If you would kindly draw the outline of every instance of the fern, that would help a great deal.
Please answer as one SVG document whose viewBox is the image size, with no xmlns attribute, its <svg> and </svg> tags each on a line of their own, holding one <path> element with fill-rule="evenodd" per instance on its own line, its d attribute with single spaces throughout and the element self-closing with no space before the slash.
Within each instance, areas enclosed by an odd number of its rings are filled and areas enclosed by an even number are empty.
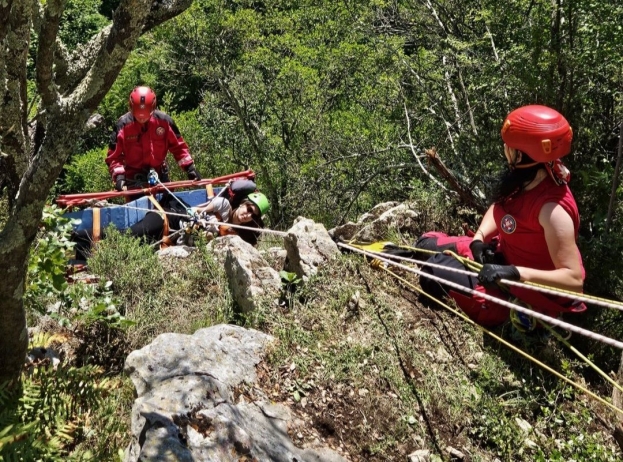
<svg viewBox="0 0 623 462">
<path fill-rule="evenodd" d="M 58 461 L 71 460 L 71 450 L 83 435 L 86 421 L 90 415 L 89 410 L 98 406 L 107 393 L 116 384 L 103 377 L 103 371 L 100 367 L 86 366 L 79 368 L 64 366 L 53 369 L 45 363 L 31 368 L 23 374 L 19 386 L 11 388 L 6 384 L 0 384 L 0 462 L 33 460 Z M 38 344 L 48 346 L 54 341 L 60 339 L 48 334 L 42 334 L 36 339 Z"/>
</svg>

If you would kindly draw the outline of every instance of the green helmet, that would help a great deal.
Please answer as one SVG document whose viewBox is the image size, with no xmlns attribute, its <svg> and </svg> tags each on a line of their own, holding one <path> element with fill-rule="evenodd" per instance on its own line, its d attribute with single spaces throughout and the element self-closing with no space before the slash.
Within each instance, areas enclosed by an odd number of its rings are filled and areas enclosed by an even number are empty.
<svg viewBox="0 0 623 462">
<path fill-rule="evenodd" d="M 252 193 L 247 196 L 247 199 L 254 203 L 259 209 L 262 216 L 270 209 L 270 204 L 266 196 L 262 193 L 256 192 L 257 193 Z"/>
</svg>

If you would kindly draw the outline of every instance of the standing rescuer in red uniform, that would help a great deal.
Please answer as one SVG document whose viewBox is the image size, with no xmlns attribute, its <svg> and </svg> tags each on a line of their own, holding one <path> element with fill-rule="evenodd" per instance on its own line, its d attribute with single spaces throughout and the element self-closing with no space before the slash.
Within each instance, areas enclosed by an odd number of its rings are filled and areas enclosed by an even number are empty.
<svg viewBox="0 0 623 462">
<path fill-rule="evenodd" d="M 441 233 L 426 233 L 416 242 L 416 247 L 437 250 L 449 249 L 484 264 L 477 277 L 462 276 L 439 269 L 426 268 L 425 271 L 479 291 L 505 298 L 514 297 L 529 304 L 533 310 L 555 317 L 564 312 L 581 312 L 587 308 L 583 304 L 564 297 L 546 295 L 524 288 L 509 287 L 510 294 L 501 293 L 497 282 L 502 279 L 532 282 L 576 292 L 582 291 L 585 274 L 580 253 L 576 243 L 579 227 L 579 215 L 576 203 L 567 183 L 571 175 L 559 159 L 571 152 L 572 130 L 566 119 L 554 109 L 539 105 L 528 105 L 514 110 L 505 119 L 501 131 L 508 168 L 499 181 L 490 206 L 473 237 L 451 237 Z M 478 296 L 463 294 L 423 277 L 420 281 L 424 289 L 438 293 L 443 288 L 471 318 L 482 325 L 493 326 L 505 322 L 510 314 L 508 308 L 489 302 Z M 429 261 L 452 267 L 463 266 L 455 258 L 437 253 Z"/>
<path fill-rule="evenodd" d="M 185 170 L 189 180 L 200 180 L 201 178 L 195 167 L 187 145 L 182 137 L 178 128 L 170 116 L 163 112 L 156 109 L 156 95 L 151 88 L 144 86 L 138 86 L 131 91 L 129 98 L 129 112 L 125 114 L 119 119 L 111 136 L 106 162 L 109 168 L 116 190 L 121 191 L 128 188 L 139 187 L 147 181 L 147 176 L 152 167 L 158 174 L 161 182 L 169 182 L 168 169 L 165 159 L 168 152 L 172 153 L 178 165 Z"/>
</svg>

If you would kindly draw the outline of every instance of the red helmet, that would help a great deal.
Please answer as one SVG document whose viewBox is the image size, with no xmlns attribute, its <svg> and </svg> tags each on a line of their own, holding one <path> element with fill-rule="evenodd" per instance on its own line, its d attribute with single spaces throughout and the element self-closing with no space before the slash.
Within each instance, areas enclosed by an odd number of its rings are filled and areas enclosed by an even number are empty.
<svg viewBox="0 0 623 462">
<path fill-rule="evenodd" d="M 561 158 L 570 152 L 573 135 L 571 127 L 565 117 L 555 110 L 541 105 L 527 105 L 519 108 L 511 112 L 506 119 L 501 130 L 502 139 L 507 146 L 523 152 L 536 162 L 548 162 Z"/>
<path fill-rule="evenodd" d="M 156 108 L 156 95 L 151 88 L 144 86 L 138 86 L 133 89 L 129 97 L 129 104 L 130 110 L 135 119 L 142 121 L 147 121 Z"/>
</svg>

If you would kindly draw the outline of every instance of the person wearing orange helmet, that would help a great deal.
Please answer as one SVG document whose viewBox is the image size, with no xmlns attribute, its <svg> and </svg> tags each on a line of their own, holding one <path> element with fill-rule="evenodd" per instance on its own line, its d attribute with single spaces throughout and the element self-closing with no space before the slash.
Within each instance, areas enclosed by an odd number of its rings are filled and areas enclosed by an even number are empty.
<svg viewBox="0 0 623 462">
<path fill-rule="evenodd" d="M 150 87 L 144 86 L 136 86 L 129 95 L 129 111 L 118 120 L 110 139 L 109 148 L 106 160 L 116 190 L 120 191 L 129 187 L 141 187 L 147 180 L 147 176 L 152 168 L 158 173 L 160 181 L 165 182 L 169 181 L 167 165 L 165 159 L 168 152 L 172 153 L 178 165 L 185 170 L 189 179 L 194 180 L 201 180 L 200 176 L 196 169 L 187 145 L 175 123 L 169 115 L 156 109 L 157 105 L 156 95 Z"/>
<path fill-rule="evenodd" d="M 493 201 L 473 237 L 450 237 L 441 233 L 425 233 L 416 243 L 416 247 L 432 250 L 451 249 L 484 265 L 477 277 L 458 275 L 440 269 L 426 268 L 425 272 L 449 279 L 475 290 L 506 298 L 509 294 L 502 294 L 497 283 L 502 279 L 536 283 L 575 292 L 582 292 L 585 274 L 581 256 L 576 243 L 580 221 L 577 205 L 567 184 L 571 176 L 560 159 L 570 153 L 573 135 L 572 129 L 564 116 L 554 109 L 540 105 L 527 105 L 514 110 L 506 117 L 501 130 L 505 156 L 509 167 L 503 174 L 494 192 Z M 509 309 L 475 296 L 467 296 L 422 276 L 421 283 L 423 288 L 437 294 L 448 293 L 470 318 L 483 325 L 492 326 L 504 323 L 509 317 Z M 528 304 L 535 310 L 553 317 L 565 312 L 581 312 L 586 309 L 585 305 L 560 296 L 546 296 L 539 292 L 512 286 L 509 290 L 510 294 Z M 438 253 L 428 260 L 450 267 L 462 267 L 457 259 Z"/>
</svg>

